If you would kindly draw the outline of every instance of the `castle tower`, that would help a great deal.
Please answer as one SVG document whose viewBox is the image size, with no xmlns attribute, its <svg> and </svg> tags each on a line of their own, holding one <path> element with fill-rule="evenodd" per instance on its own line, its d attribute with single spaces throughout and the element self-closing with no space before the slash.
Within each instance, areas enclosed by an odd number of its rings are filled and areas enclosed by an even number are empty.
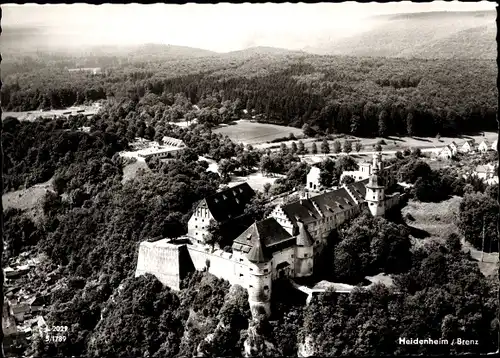
<svg viewBox="0 0 500 358">
<path fill-rule="evenodd" d="M 295 259 L 295 277 L 302 277 L 311 276 L 313 273 L 314 242 L 314 241 L 301 220 L 297 218 L 298 234 L 296 238 Z"/>
<path fill-rule="evenodd" d="M 380 152 L 373 155 L 373 159 L 372 174 L 370 175 L 368 184 L 366 186 L 366 193 L 365 200 L 367 203 L 369 209 L 373 216 L 383 216 L 385 213 L 385 188 L 382 184 L 379 176 L 379 172 L 382 167 L 381 154 Z"/>
<path fill-rule="evenodd" d="M 269 317 L 271 313 L 271 293 L 272 275 L 271 258 L 266 255 L 265 250 L 259 238 L 249 252 L 247 257 L 250 262 L 248 275 L 249 279 L 248 286 L 249 303 L 252 314 L 254 317 L 259 313 L 263 313 Z"/>
</svg>

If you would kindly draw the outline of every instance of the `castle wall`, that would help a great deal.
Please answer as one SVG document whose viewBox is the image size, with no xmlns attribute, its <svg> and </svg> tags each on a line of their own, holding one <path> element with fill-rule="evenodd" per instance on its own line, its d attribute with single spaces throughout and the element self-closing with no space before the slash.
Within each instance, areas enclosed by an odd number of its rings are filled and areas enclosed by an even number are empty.
<svg viewBox="0 0 500 358">
<path fill-rule="evenodd" d="M 311 276 L 313 273 L 313 263 L 314 251 L 313 247 L 301 247 L 295 246 L 295 273 L 294 277 L 302 277 Z"/>
<path fill-rule="evenodd" d="M 295 251 L 293 246 L 280 251 L 273 253 L 272 264 L 272 279 L 278 279 L 278 273 L 276 270 L 277 265 L 283 262 L 287 262 L 289 265 L 287 269 L 288 271 L 287 275 L 293 278 L 295 269 L 294 258 Z"/>
<path fill-rule="evenodd" d="M 386 197 L 385 205 L 387 211 L 388 210 L 398 205 L 400 200 L 400 195 L 399 193 L 395 193 L 395 194 L 387 196 Z"/>
<path fill-rule="evenodd" d="M 135 276 L 137 277 L 147 273 L 155 275 L 161 283 L 173 289 L 178 290 L 180 289 L 181 274 L 180 263 L 181 250 L 185 250 L 185 245 L 176 245 L 164 243 L 152 242 L 140 242 L 138 260 Z"/>
<path fill-rule="evenodd" d="M 218 277 L 226 280 L 233 284 L 239 284 L 246 288 L 247 285 L 241 283 L 247 278 L 245 261 L 241 262 L 242 263 L 235 262 L 235 257 L 230 253 L 225 252 L 222 250 L 216 250 L 211 254 L 212 249 L 199 246 L 188 245 L 187 247 L 192 261 L 196 270 L 201 271 L 207 268 L 207 259 L 209 263 L 208 272 Z M 239 276 L 242 272 L 245 276 Z"/>
</svg>

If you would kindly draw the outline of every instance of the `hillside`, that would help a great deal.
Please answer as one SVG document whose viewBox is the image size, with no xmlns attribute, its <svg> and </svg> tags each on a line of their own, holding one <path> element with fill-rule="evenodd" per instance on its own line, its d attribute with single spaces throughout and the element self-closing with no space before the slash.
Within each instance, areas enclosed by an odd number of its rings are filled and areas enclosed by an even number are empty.
<svg viewBox="0 0 500 358">
<path fill-rule="evenodd" d="M 403 14 L 373 17 L 369 21 L 371 29 L 362 33 L 342 39 L 333 40 L 318 46 L 306 49 L 306 51 L 317 54 L 330 54 L 360 56 L 391 57 L 444 58 L 479 59 L 496 59 L 496 26 L 495 21 L 496 15 L 494 11 L 482 12 L 438 12 Z"/>
</svg>

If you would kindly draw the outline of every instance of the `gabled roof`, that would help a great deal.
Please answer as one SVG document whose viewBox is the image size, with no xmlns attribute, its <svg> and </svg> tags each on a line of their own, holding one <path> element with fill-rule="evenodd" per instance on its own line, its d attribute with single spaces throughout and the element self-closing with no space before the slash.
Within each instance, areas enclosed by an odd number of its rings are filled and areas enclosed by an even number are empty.
<svg viewBox="0 0 500 358">
<path fill-rule="evenodd" d="M 484 144 L 489 146 L 490 144 L 491 143 L 487 140 L 483 140 L 480 144 L 480 145 L 484 143 Z"/>
<path fill-rule="evenodd" d="M 220 223 L 237 217 L 243 214 L 245 207 L 250 201 L 255 194 L 252 188 L 246 182 L 224 190 L 205 198 L 202 202 L 206 203 L 207 206 L 215 220 Z"/>
<path fill-rule="evenodd" d="M 282 209 L 294 225 L 297 223 L 297 219 L 301 220 L 305 225 L 322 218 L 322 215 L 326 217 L 332 216 L 356 205 L 353 199 L 344 188 L 342 188 L 337 190 L 319 195 L 308 199 L 304 199 L 293 202 L 283 206 Z"/>
<path fill-rule="evenodd" d="M 349 190 L 354 196 L 356 200 L 360 201 L 364 200 L 364 199 L 366 195 L 366 184 L 368 184 L 369 180 L 369 178 L 363 180 L 351 183 L 346 185 Z"/>
<path fill-rule="evenodd" d="M 283 246 L 281 244 L 288 242 L 290 246 L 294 244 L 293 237 L 273 218 L 267 218 L 253 224 L 234 240 L 232 247 L 235 250 L 254 255 L 251 259 L 255 259 L 262 253 L 263 257 L 268 258 L 276 248 Z"/>
</svg>

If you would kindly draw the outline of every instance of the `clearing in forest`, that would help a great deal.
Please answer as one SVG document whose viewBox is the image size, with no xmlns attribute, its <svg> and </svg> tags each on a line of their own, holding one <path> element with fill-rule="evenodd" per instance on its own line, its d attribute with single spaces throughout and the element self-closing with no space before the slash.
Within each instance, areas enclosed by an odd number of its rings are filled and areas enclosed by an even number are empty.
<svg viewBox="0 0 500 358">
<path fill-rule="evenodd" d="M 303 134 L 302 130 L 297 128 L 264 123 L 260 123 L 248 120 L 239 120 L 234 122 L 236 124 L 224 125 L 214 130 L 215 133 L 220 133 L 227 136 L 236 143 L 251 144 L 255 144 L 267 142 L 279 138 L 287 137 L 291 134 L 297 137 Z"/>
<path fill-rule="evenodd" d="M 420 245 L 427 241 L 435 240 L 442 243 L 448 235 L 453 232 L 457 233 L 462 239 L 463 251 L 470 251 L 471 256 L 478 261 L 479 268 L 484 275 L 488 276 L 497 273 L 499 258 L 498 253 L 484 253 L 483 262 L 481 262 L 482 251 L 476 249 L 463 239 L 456 224 L 455 219 L 456 215 L 458 215 L 460 203 L 463 198 L 455 196 L 447 200 L 439 203 L 424 203 L 411 200 L 406 207 L 403 208 L 402 213 L 407 224 L 413 228 L 417 229 L 413 236 L 416 245 Z M 414 220 L 410 220 L 406 217 L 409 213 Z"/>
</svg>

